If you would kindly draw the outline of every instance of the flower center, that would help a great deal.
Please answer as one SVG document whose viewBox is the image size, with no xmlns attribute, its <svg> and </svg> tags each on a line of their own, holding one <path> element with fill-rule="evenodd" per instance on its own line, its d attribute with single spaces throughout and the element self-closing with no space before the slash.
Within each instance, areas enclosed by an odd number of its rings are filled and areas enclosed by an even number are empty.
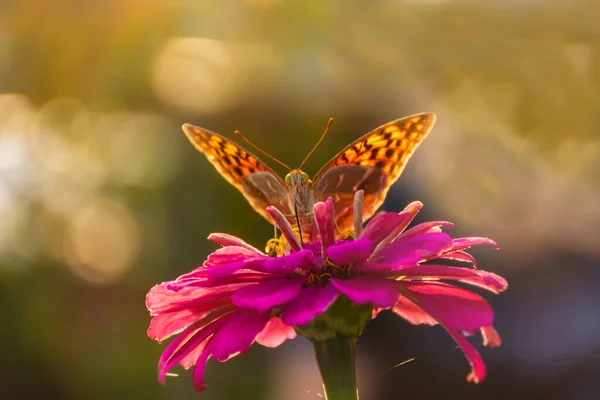
<svg viewBox="0 0 600 400">
<path fill-rule="evenodd" d="M 325 256 L 318 271 L 300 268 L 296 272 L 303 274 L 307 280 L 304 286 L 317 285 L 324 286 L 334 278 L 348 278 L 349 265 L 339 265 L 334 262 L 327 256 Z M 290 254 L 290 248 L 287 240 L 283 235 L 277 238 L 272 238 L 268 240 L 265 249 L 266 255 L 277 257 L 284 257 Z M 307 240 L 307 236 L 303 235 L 305 240 L 304 243 L 304 250 L 309 250 L 314 254 L 315 258 L 320 259 L 323 257 L 320 242 L 312 243 Z M 338 239 L 337 243 L 349 241 L 353 240 L 354 233 L 353 229 L 346 229 L 340 235 L 344 239 Z M 293 228 L 296 235 L 300 240 L 300 234 L 298 228 Z"/>
<path fill-rule="evenodd" d="M 323 268 L 322 272 L 318 274 L 308 270 L 307 280 L 309 285 L 318 284 L 323 285 L 327 283 L 334 278 L 343 278 L 347 276 L 348 267 L 335 264 L 328 256 L 323 263 Z"/>
</svg>

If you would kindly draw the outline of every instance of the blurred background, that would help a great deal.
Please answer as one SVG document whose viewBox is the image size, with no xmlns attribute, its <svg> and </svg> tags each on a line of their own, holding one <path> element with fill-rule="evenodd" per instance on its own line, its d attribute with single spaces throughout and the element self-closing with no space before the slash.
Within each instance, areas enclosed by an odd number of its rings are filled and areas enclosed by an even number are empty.
<svg viewBox="0 0 600 400">
<path fill-rule="evenodd" d="M 190 372 L 182 370 L 163 387 L 157 382 L 156 363 L 166 344 L 156 344 L 145 335 L 150 318 L 143 302 L 150 287 L 196 268 L 216 246 L 205 240 L 210 232 L 232 233 L 261 248 L 273 230 L 189 143 L 179 128 L 186 121 L 234 138 L 235 128 L 288 165 L 298 165 L 319 137 L 329 117 L 335 119 L 329 135 L 304 168 L 311 175 L 345 145 L 384 122 L 425 110 L 437 113 L 439 121 L 388 196 L 384 209 L 397 212 L 413 199 L 425 202 L 419 220 L 454 220 L 453 236 L 492 236 L 502 249 L 476 248 L 481 268 L 505 275 L 511 285 L 505 295 L 486 295 L 497 312 L 495 324 L 505 340 L 500 349 L 481 349 L 490 375 L 480 386 L 464 382 L 470 367 L 442 327 L 415 327 L 387 313 L 370 323 L 358 344 L 361 399 L 600 399 L 600 206 L 600 1 L 307 0 L 183 1 L 151 0 L 0 1 L 0 310 L 4 321 L 0 330 L 0 398 L 95 399 L 322 399 L 322 391 L 310 344 L 300 337 L 274 350 L 255 346 L 246 354 L 223 364 L 210 360 L 207 373 L 208 390 L 200 395 L 193 392 Z M 389 370 L 395 364 L 413 358 L 411 363 Z"/>
</svg>

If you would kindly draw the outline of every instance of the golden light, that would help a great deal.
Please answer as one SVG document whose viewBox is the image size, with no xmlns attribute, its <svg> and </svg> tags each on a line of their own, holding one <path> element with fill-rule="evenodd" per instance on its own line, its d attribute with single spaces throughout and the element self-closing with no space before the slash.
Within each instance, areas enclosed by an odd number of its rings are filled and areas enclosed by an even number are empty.
<svg viewBox="0 0 600 400">
<path fill-rule="evenodd" d="M 180 37 L 168 40 L 157 53 L 151 66 L 150 83 L 157 96 L 163 103 L 187 112 L 209 114 L 226 110 L 234 107 L 244 100 L 246 95 L 251 94 L 255 95 L 265 80 L 260 77 L 271 76 L 277 65 L 272 48 L 259 44 L 237 44 L 206 38 Z"/>
<path fill-rule="evenodd" d="M 18 207 L 10 191 L 0 179 L 0 219 L 2 222 L 0 225 L 0 260 L 11 255 L 14 249 L 15 244 L 15 240 L 18 236 L 20 230 L 22 229 L 24 220 L 25 220 L 23 210 Z M 4 265 L 4 263 L 0 263 L 0 270 Z"/>
<path fill-rule="evenodd" d="M 597 206 L 600 190 L 592 181 L 590 171 L 595 171 L 594 162 L 600 154 L 600 146 L 572 141 L 566 141 L 556 154 L 553 162 L 542 156 L 534 144 L 511 131 L 511 127 L 482 108 L 478 113 L 469 113 L 477 116 L 467 128 L 455 129 L 449 119 L 438 114 L 439 121 L 433 132 L 411 162 L 411 168 L 418 180 L 410 184 L 418 185 L 433 198 L 443 196 L 437 205 L 461 227 L 496 239 L 502 248 L 507 247 L 513 249 L 511 254 L 523 260 L 529 257 L 535 258 L 550 243 L 555 243 L 594 257 L 600 253 L 595 233 L 600 225 L 600 210 Z M 482 129 L 481 119 L 487 119 L 486 129 Z"/>
<path fill-rule="evenodd" d="M 115 200 L 109 199 L 97 199 L 76 211 L 70 225 L 63 247 L 64 257 L 72 271 L 81 278 L 92 283 L 108 283 L 113 282 L 131 269 L 138 254 L 140 243 L 140 228 L 135 218 L 123 204 Z"/>
<path fill-rule="evenodd" d="M 234 56 L 230 51 L 221 41 L 209 39 L 184 37 L 172 39 L 166 43 L 156 56 L 152 69 L 151 82 L 154 89 L 160 100 L 170 105 L 189 111 L 209 113 L 233 106 L 235 102 L 236 82 L 236 72 Z"/>
<path fill-rule="evenodd" d="M 107 167 L 110 180 L 122 185 L 155 188 L 160 186 L 174 176 L 178 170 L 181 160 L 180 153 L 182 141 L 178 140 L 176 135 L 182 135 L 179 125 L 170 123 L 166 118 L 157 114 L 146 114 L 126 112 L 108 114 L 101 117 L 96 124 L 90 137 L 90 145 L 94 147 Z"/>
</svg>

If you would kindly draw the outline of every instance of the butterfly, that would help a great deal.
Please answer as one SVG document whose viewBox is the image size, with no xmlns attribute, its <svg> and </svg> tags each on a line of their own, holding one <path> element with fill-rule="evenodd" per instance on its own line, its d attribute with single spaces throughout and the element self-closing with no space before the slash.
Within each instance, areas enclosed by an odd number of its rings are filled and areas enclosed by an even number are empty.
<svg viewBox="0 0 600 400">
<path fill-rule="evenodd" d="M 433 127 L 436 117 L 434 113 L 421 113 L 396 120 L 379 127 L 361 137 L 346 147 L 321 168 L 312 180 L 301 168 L 304 163 L 297 169 L 292 169 L 262 150 L 257 149 L 289 169 L 289 173 L 283 179 L 254 155 L 235 143 L 209 130 L 189 124 L 182 125 L 183 131 L 194 146 L 203 153 L 223 177 L 244 195 L 256 212 L 272 223 L 272 218 L 265 208 L 270 205 L 277 207 L 294 226 L 314 228 L 312 210 L 314 203 L 332 197 L 337 227 L 340 232 L 353 226 L 353 206 L 355 192 L 364 189 L 364 219 L 371 217 L 385 200 L 387 192 L 400 176 L 412 154 Z M 318 143 L 324 138 L 327 128 Z"/>
</svg>

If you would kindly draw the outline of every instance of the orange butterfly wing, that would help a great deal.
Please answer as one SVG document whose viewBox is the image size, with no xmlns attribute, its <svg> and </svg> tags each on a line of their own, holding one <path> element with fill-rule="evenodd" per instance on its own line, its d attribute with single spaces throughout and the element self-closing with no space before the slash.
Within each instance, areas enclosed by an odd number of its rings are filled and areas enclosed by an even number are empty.
<svg viewBox="0 0 600 400">
<path fill-rule="evenodd" d="M 365 190 L 365 219 L 371 217 L 383 203 L 391 185 L 397 181 L 411 156 L 419 145 L 425 138 L 435 123 L 436 117 L 434 113 L 421 113 L 390 122 L 366 134 L 348 146 L 339 153 L 318 172 L 314 179 L 316 200 L 321 201 L 330 196 L 333 198 L 336 212 L 336 220 L 340 230 L 352 227 L 352 210 L 354 193 L 361 189 Z M 344 183 L 346 177 L 350 178 Z"/>
<path fill-rule="evenodd" d="M 273 205 L 285 212 L 289 208 L 287 200 L 285 183 L 273 170 L 263 163 L 255 156 L 233 142 L 211 131 L 189 124 L 184 124 L 182 128 L 187 137 L 198 150 L 203 153 L 220 174 L 243 194 L 254 209 L 267 220 L 273 222 L 266 210 L 266 206 Z"/>
</svg>

